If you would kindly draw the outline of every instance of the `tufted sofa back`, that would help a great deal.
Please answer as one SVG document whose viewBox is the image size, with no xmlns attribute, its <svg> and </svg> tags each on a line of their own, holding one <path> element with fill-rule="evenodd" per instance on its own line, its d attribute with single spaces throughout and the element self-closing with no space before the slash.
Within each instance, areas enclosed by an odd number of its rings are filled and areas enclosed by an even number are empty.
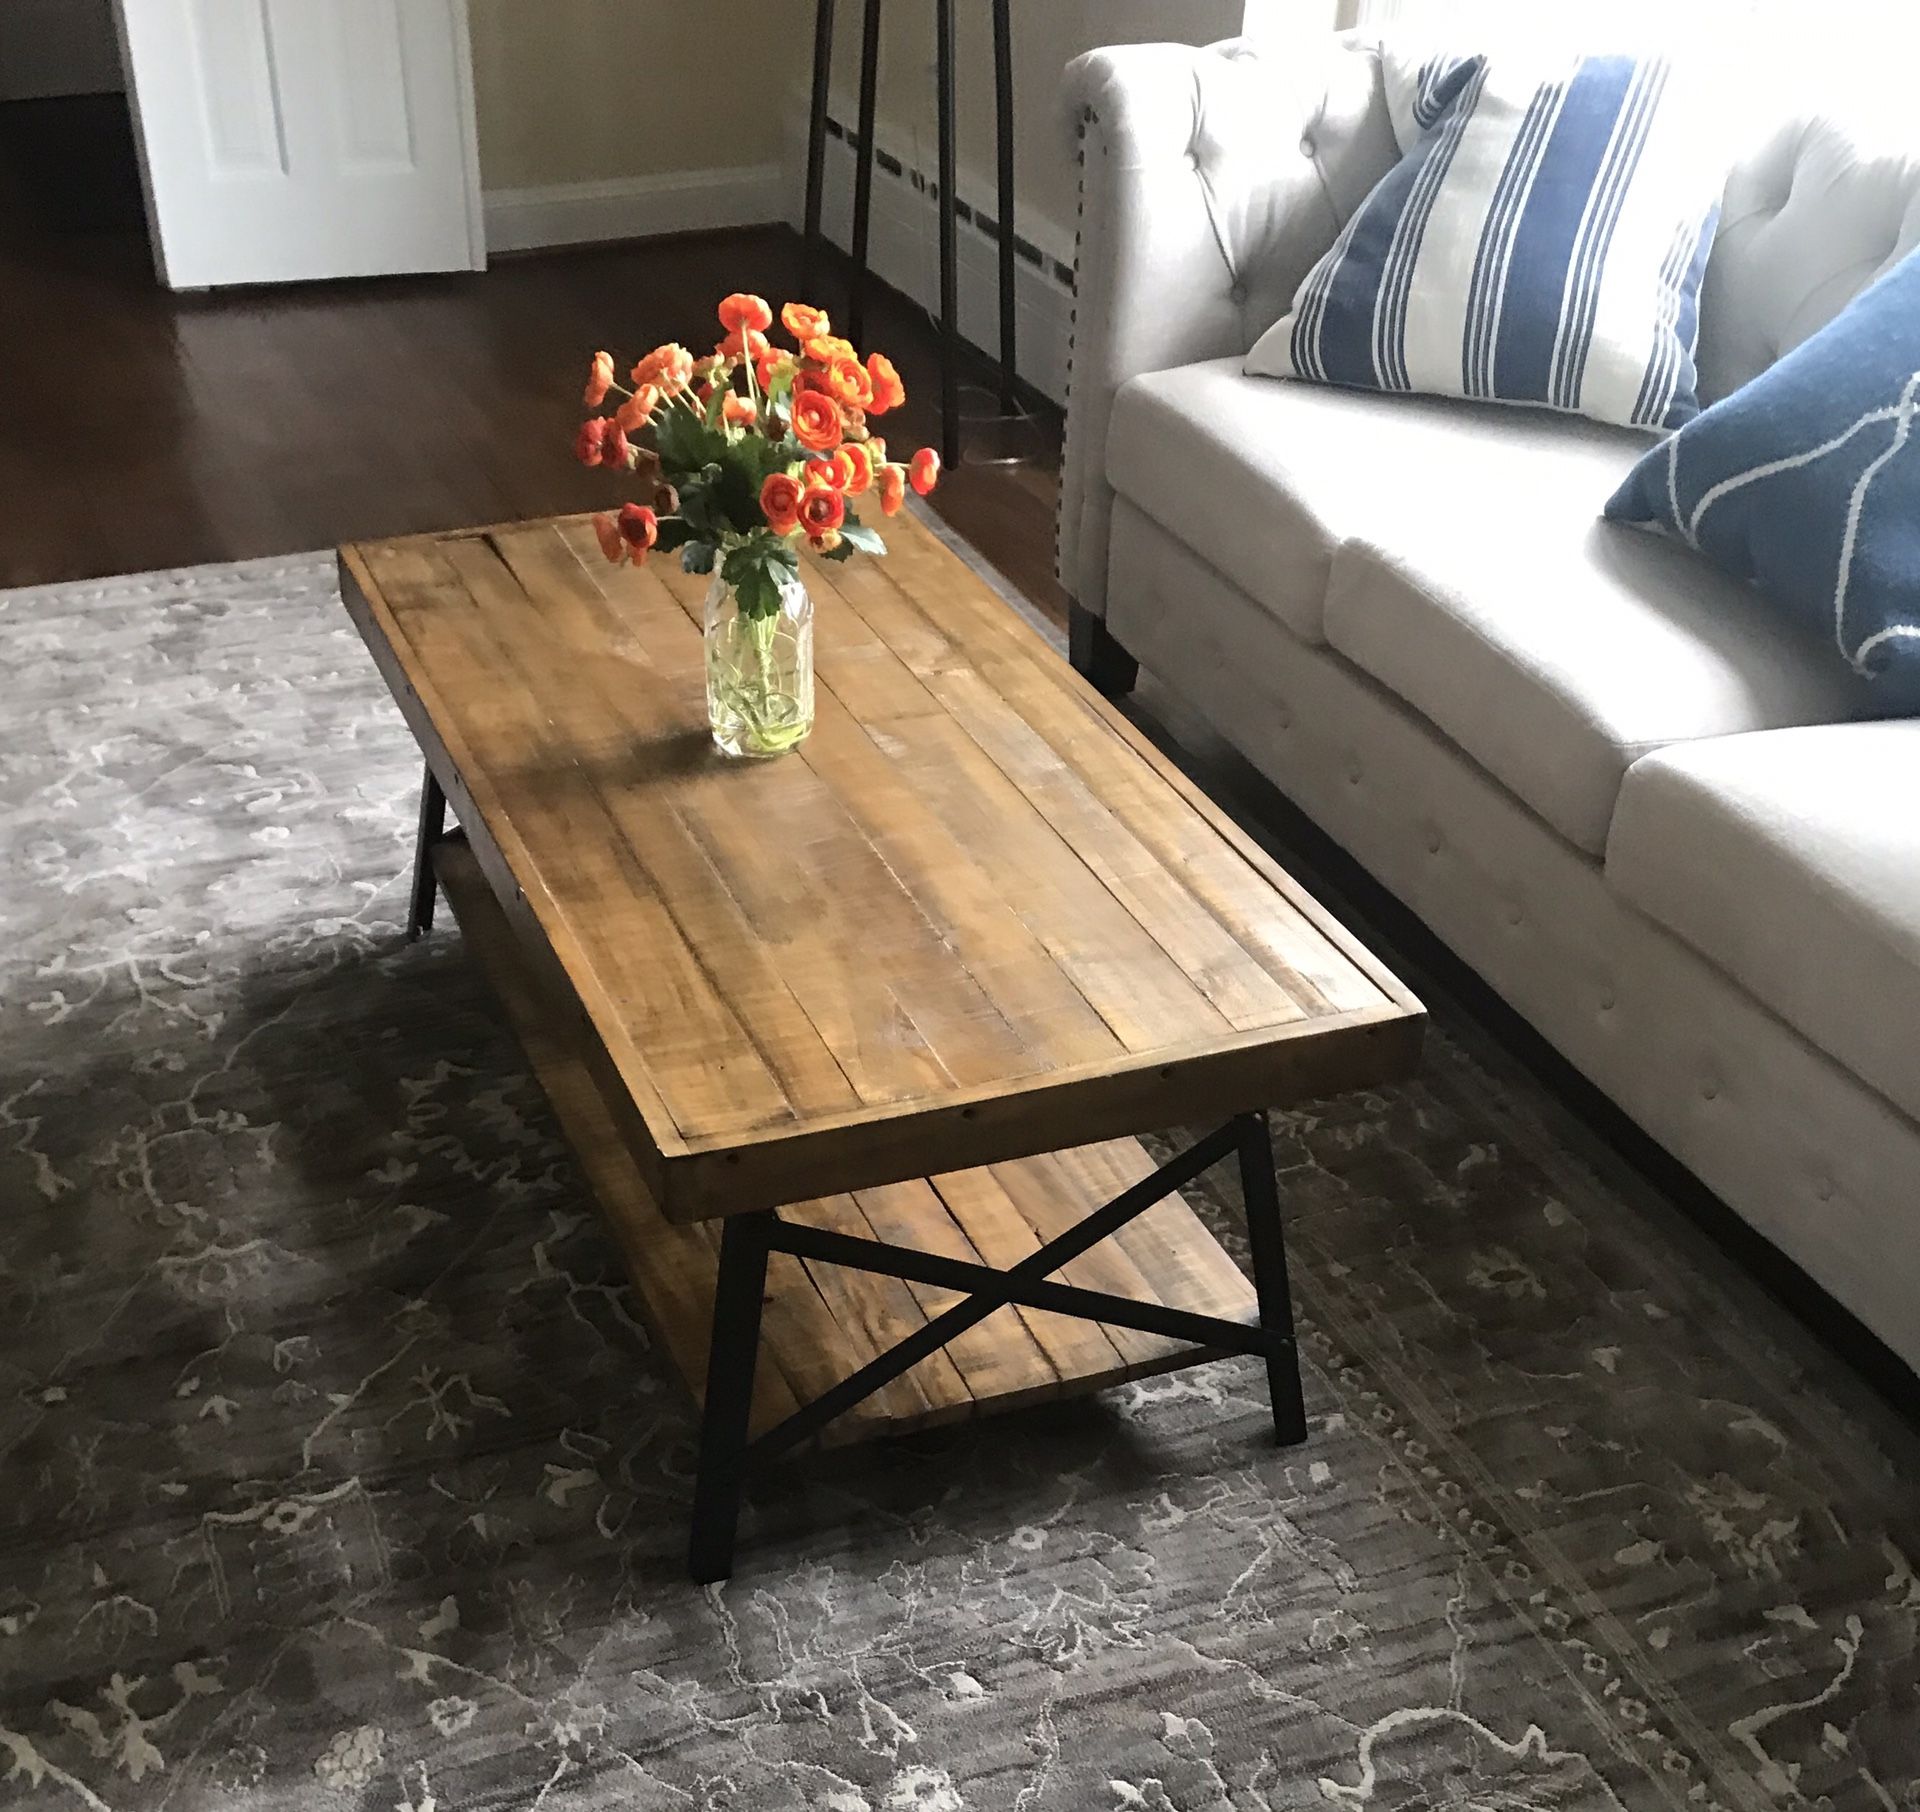
<svg viewBox="0 0 1920 1812">
<path fill-rule="evenodd" d="M 1729 88 L 1750 83 L 1747 148 L 1732 169 L 1702 298 L 1699 359 L 1702 396 L 1712 401 L 1742 386 L 1837 315 L 1860 291 L 1920 245 L 1920 117 L 1896 95 L 1864 93 L 1822 112 L 1784 100 L 1770 104 L 1760 79 L 1728 73 Z M 1268 141 L 1266 183 L 1255 205 L 1244 208 L 1218 173 L 1245 159 L 1264 104 L 1268 119 L 1287 117 L 1258 78 L 1245 97 L 1221 88 L 1196 110 L 1192 162 L 1212 193 L 1221 236 L 1254 337 L 1290 306 L 1293 289 L 1324 245 L 1300 245 L 1298 212 L 1286 220 L 1271 211 L 1290 192 L 1271 178 L 1272 161 L 1307 164 L 1328 206 L 1327 241 L 1399 155 L 1388 129 L 1378 46 L 1356 34 L 1346 34 L 1333 57 L 1314 66 L 1317 92 L 1300 143 Z M 1226 59 L 1271 81 L 1284 69 L 1261 45 L 1243 42 L 1217 47 Z M 1829 91 L 1840 83 L 1802 82 Z"/>
<path fill-rule="evenodd" d="M 1909 111 L 1903 121 L 1870 104 L 1851 114 L 1807 113 L 1775 125 L 1731 173 L 1702 299 L 1699 361 L 1703 396 L 1712 401 L 1740 387 L 1834 318 L 1857 294 L 1920 245 L 1920 117 Z"/>
</svg>

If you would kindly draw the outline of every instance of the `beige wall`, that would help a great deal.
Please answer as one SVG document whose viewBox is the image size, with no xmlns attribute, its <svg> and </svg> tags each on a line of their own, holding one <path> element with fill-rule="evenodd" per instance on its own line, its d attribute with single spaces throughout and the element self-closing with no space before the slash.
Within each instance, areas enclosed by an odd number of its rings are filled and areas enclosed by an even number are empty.
<svg viewBox="0 0 1920 1812">
<path fill-rule="evenodd" d="M 786 152 L 788 116 L 805 80 L 796 66 L 810 55 L 812 5 L 806 0 L 470 0 L 482 181 L 487 189 L 512 189 L 777 163 Z"/>
<path fill-rule="evenodd" d="M 791 162 L 806 104 L 814 0 L 470 0 L 483 182 L 488 189 L 513 189 Z M 1056 250 L 1070 245 L 1076 202 L 1074 169 L 1061 144 L 1056 107 L 1061 73 L 1070 59 L 1101 44 L 1171 40 L 1201 44 L 1239 33 L 1249 0 L 1013 0 L 1021 228 Z M 936 160 L 932 0 L 883 0 L 882 137 L 931 172 Z M 994 160 L 990 10 L 986 0 L 958 0 L 963 187 L 991 202 Z M 855 117 L 863 0 L 839 0 L 834 111 L 849 122 Z M 1323 25 L 1334 0 L 1252 0 L 1261 16 L 1298 15 Z"/>
<path fill-rule="evenodd" d="M 1112 43 L 1168 41 L 1207 43 L 1239 32 L 1245 0 L 1013 0 L 1020 228 L 1055 250 L 1063 238 L 1070 249 L 1077 204 L 1075 171 L 1062 146 L 1056 107 L 1061 74 L 1069 60 L 1087 50 Z M 885 0 L 879 138 L 911 154 L 914 162 L 931 173 L 936 163 L 933 6 L 924 0 Z M 957 7 L 963 193 L 991 202 L 995 164 L 990 9 L 985 0 L 961 0 Z M 844 120 L 856 118 L 862 0 L 840 0 L 835 111 Z"/>
</svg>

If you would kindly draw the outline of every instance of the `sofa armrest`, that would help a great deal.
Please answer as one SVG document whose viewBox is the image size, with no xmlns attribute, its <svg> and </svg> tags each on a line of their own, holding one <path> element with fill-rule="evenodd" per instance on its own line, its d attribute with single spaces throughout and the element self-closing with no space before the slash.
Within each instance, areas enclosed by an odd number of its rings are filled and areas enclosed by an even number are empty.
<svg viewBox="0 0 1920 1812">
<path fill-rule="evenodd" d="M 1063 97 L 1082 172 L 1078 283 L 1058 545 L 1061 583 L 1084 609 L 1103 617 L 1113 496 L 1106 479 L 1106 440 L 1115 395 L 1128 380 L 1143 373 L 1244 352 L 1289 308 L 1294 291 L 1356 206 L 1398 158 L 1374 44 L 1351 35 L 1318 34 L 1257 50 L 1244 39 L 1203 49 L 1172 45 L 1127 46 L 1091 52 L 1067 67 Z"/>
</svg>

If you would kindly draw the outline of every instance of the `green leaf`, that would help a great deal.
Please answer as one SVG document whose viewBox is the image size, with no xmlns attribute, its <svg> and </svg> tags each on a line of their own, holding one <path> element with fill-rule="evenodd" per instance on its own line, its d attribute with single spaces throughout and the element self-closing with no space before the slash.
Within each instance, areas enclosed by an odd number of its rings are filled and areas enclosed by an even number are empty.
<svg viewBox="0 0 1920 1812">
<path fill-rule="evenodd" d="M 708 482 L 703 478 L 689 478 L 680 487 L 681 514 L 688 526 L 690 534 L 704 540 L 718 541 Z"/>
<path fill-rule="evenodd" d="M 704 419 L 693 411 L 677 402 L 661 406 L 654 416 L 655 443 L 668 481 L 680 486 L 688 479 L 724 459 L 728 445 L 724 434 L 708 426 Z"/>
<path fill-rule="evenodd" d="M 875 556 L 884 556 L 887 551 L 886 543 L 879 533 L 861 523 L 853 512 L 849 511 L 841 530 L 843 545 L 852 550 Z"/>
<path fill-rule="evenodd" d="M 781 598 L 779 585 L 763 564 L 752 568 L 734 587 L 742 612 L 751 617 L 762 618 L 774 615 L 780 610 Z"/>
</svg>

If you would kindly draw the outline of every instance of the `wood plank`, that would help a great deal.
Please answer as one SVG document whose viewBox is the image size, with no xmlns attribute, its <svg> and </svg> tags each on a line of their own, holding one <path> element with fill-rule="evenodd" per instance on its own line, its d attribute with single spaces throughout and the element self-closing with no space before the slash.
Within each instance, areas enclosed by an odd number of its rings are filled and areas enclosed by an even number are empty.
<svg viewBox="0 0 1920 1812">
<path fill-rule="evenodd" d="M 793 1196 L 876 1187 L 918 1174 L 977 1167 L 977 1161 L 1007 1162 L 1051 1150 L 1063 1136 L 1079 1144 L 1120 1137 L 1158 1122 L 1187 1125 L 1223 1121 L 1238 1113 L 1379 1086 L 1383 1080 L 1412 1073 L 1419 1056 L 1421 1023 L 1391 1005 L 1369 1012 L 1234 1035 L 1203 1051 L 1146 1065 L 1136 1062 L 1042 1075 L 1019 1084 L 956 1091 L 908 1116 L 881 1120 L 868 1115 L 816 1118 L 802 1126 L 690 1142 L 684 1154 L 666 1158 L 663 1207 L 672 1220 L 698 1219 L 778 1205 Z"/>
<path fill-rule="evenodd" d="M 674 1227 L 662 1218 L 587 1071 L 533 983 L 517 942 L 467 844 L 455 838 L 438 846 L 434 869 L 461 928 L 466 947 L 493 989 L 619 1244 L 644 1321 L 698 1402 L 703 1400 L 709 1353 L 715 1262 L 712 1237 L 706 1229 Z M 770 1427 L 795 1411 L 797 1402 L 778 1365 L 762 1365 L 755 1371 L 753 1426 Z"/>
<path fill-rule="evenodd" d="M 480 809 L 493 836 L 527 851 L 529 868 L 571 905 L 554 907 L 552 917 L 564 920 L 583 959 L 577 980 L 619 1003 L 604 1016 L 622 1032 L 628 1062 L 650 1073 L 674 1127 L 745 1129 L 794 1118 L 793 1106 L 737 1019 L 714 995 L 665 903 L 626 853 L 626 844 L 581 769 L 554 744 L 544 712 L 497 644 L 484 599 L 472 596 L 452 562 L 463 561 L 472 572 L 474 549 L 454 547 L 439 561 L 422 554 L 418 566 L 389 559 L 381 579 L 400 631 L 438 673 L 450 674 L 470 699 L 462 712 L 476 763 L 484 772 L 515 768 L 534 777 L 511 800 Z"/>
<path fill-rule="evenodd" d="M 1181 1217 L 1189 1212 L 1184 1202 L 1163 1202 L 1119 1231 L 1113 1239 L 1166 1305 L 1224 1319 L 1257 1320 L 1257 1312 L 1249 1314 L 1250 1282 L 1223 1247 L 1213 1238 L 1196 1239 Z M 1156 1161 L 1137 1140 L 1128 1139 L 1058 1153 L 1057 1158 L 1097 1200 L 1111 1200 L 1153 1173 Z"/>
<path fill-rule="evenodd" d="M 838 1324 L 841 1337 L 837 1361 L 849 1373 L 926 1327 L 928 1316 L 905 1280 L 808 1259 L 804 1264 L 819 1294 Z M 942 1347 L 904 1373 L 894 1388 L 917 1401 L 908 1418 L 918 1427 L 970 1418 L 976 1408 L 975 1398 L 951 1354 Z M 792 1211 L 789 1217 L 855 1238 L 879 1237 L 857 1199 L 843 1195 L 813 1200 Z"/>
<path fill-rule="evenodd" d="M 933 1187 L 982 1260 L 998 1269 L 1009 1269 L 1032 1255 L 1042 1243 L 991 1169 L 946 1173 L 931 1179 Z M 1130 1377 L 1129 1364 L 1105 1329 L 1097 1323 L 1041 1310 L 1023 1310 L 1026 1326 L 1062 1381 L 1076 1379 L 1116 1385 Z"/>
<path fill-rule="evenodd" d="M 843 1016 L 873 999 L 889 1006 L 865 1055 L 900 1062 L 917 1049 L 931 1061 L 915 1075 L 922 1094 L 990 1075 L 1028 1074 L 1054 1066 L 1046 1041 L 1049 1001 L 1039 995 L 1035 1012 L 997 1000 L 964 958 L 958 964 L 943 908 L 955 901 L 962 883 L 927 862 L 898 863 L 898 839 L 876 840 L 872 806 L 856 814 L 807 758 L 808 744 L 799 759 L 755 766 L 749 774 L 713 761 L 676 788 L 676 803 L 763 939 L 783 948 L 783 966 L 797 994 L 815 1015 Z M 628 599 L 644 609 L 650 642 L 685 642 L 698 611 L 689 594 L 668 589 L 665 565 L 627 579 Z M 966 903 L 983 916 L 997 907 L 990 893 L 976 889 Z M 1051 1018 L 1070 1013 L 1077 1004 L 1055 993 Z M 769 860 L 769 839 L 777 825 L 777 859 Z"/>
<path fill-rule="evenodd" d="M 588 1073 L 571 1049 L 568 1022 L 543 999 L 522 951 L 469 847 L 457 836 L 438 847 L 434 864 L 472 955 L 490 981 L 621 1246 L 644 1319 L 698 1403 L 704 1390 L 720 1232 L 717 1222 L 684 1229 L 663 1220 Z M 1041 1312 L 1001 1309 L 823 1430 L 821 1444 L 835 1445 L 1011 1409 L 1062 1393 L 1081 1393 L 1195 1359 L 1194 1348 Z M 1037 1248 L 1034 1216 L 1056 1229 L 1076 1222 L 1104 1201 L 1111 1177 L 1150 1163 L 1135 1143 L 1093 1165 L 984 1173 L 889 1189 L 862 1201 L 842 1196 L 802 1203 L 787 1212 L 794 1220 L 1003 1267 Z M 770 1260 L 751 1427 L 765 1430 L 926 1322 L 955 1298 L 891 1278 L 774 1254 Z M 1141 1293 L 1128 1261 L 1108 1241 L 1063 1273 L 1068 1280 Z M 1214 1244 L 1182 1204 L 1166 1202 L 1179 1216 L 1172 1237 Z M 1030 1210 L 1022 1214 L 1002 1186 L 1008 1179 Z M 973 1233 L 965 1232 L 949 1203 L 959 1202 Z"/>
<path fill-rule="evenodd" d="M 653 587 L 629 583 L 618 600 L 607 597 L 596 574 L 553 534 L 496 536 L 503 561 L 538 585 L 545 638 L 522 636 L 522 661 L 539 686 L 541 659 L 577 664 L 580 677 L 572 693 L 569 732 L 580 762 L 637 865 L 653 876 L 682 933 L 701 961 L 706 985 L 726 999 L 801 1111 L 915 1099 L 948 1075 L 887 989 L 858 986 L 839 961 L 842 947 L 829 935 L 816 897 L 797 889 L 798 868 L 759 863 L 767 833 L 718 770 L 692 777 L 673 793 L 634 781 L 631 751 L 666 733 L 656 651 L 674 644 L 659 633 L 660 602 Z M 634 664 L 583 659 L 583 650 L 630 645 L 653 650 Z"/>
<path fill-rule="evenodd" d="M 1046 946 L 1007 904 L 1004 896 L 1004 857 L 987 866 L 982 857 L 994 844 L 964 844 L 933 814 L 898 764 L 878 747 L 867 724 L 839 696 L 836 688 L 850 672 L 866 675 L 868 702 L 888 716 L 939 713 L 939 704 L 876 636 L 859 634 L 860 620 L 849 611 L 838 622 L 857 631 L 848 642 L 837 634 L 819 675 L 816 729 L 798 751 L 801 758 L 832 790 L 841 808 L 913 897 L 950 951 L 1010 1023 L 1018 1025 L 1043 1069 L 1117 1055 L 1121 1044 Z M 702 606 L 699 583 L 667 565 L 660 579 L 691 622 L 699 622 Z M 832 589 L 809 573 L 826 609 L 837 602 Z"/>
<path fill-rule="evenodd" d="M 1308 1008 L 1258 963 L 1192 889 L 1191 862 L 1175 867 L 1141 840 L 1135 824 L 1119 816 L 1039 731 L 999 695 L 1000 674 L 991 685 L 942 633 L 935 646 L 919 645 L 917 675 L 1045 819 L 1065 845 L 1173 959 L 1229 1024 L 1240 1029 L 1304 1018 Z M 844 574 L 836 595 L 886 640 L 913 644 L 927 615 L 881 575 Z M 1203 824 L 1197 848 L 1213 839 Z"/>
<path fill-rule="evenodd" d="M 1306 986 L 1305 1005 L 1335 1012 L 1369 1006 L 1391 991 L 1376 963 L 1356 961 L 1357 947 L 1304 894 L 1224 813 L 1203 799 L 1152 746 L 1057 659 L 1035 659 L 1035 634 L 970 572 L 940 586 L 940 623 L 961 657 L 945 670 L 989 687 L 1000 703 L 1018 713 L 1121 821 L 1181 876 L 1228 930 L 1283 984 Z M 924 587 L 951 557 L 926 531 L 902 539 L 886 569 L 873 565 L 850 573 L 844 593 L 886 640 L 893 612 L 923 612 Z"/>
<path fill-rule="evenodd" d="M 945 716 L 889 726 L 896 761 L 927 810 L 961 842 L 996 852 L 1000 892 L 1129 1052 L 1163 1051 L 1171 1041 L 1211 1042 L 1227 1035 L 1232 1028 L 1186 973 L 1084 863 L 1059 860 L 1065 848 L 1053 826 L 960 726 Z"/>
<path fill-rule="evenodd" d="M 1049 1399 L 1061 1393 L 1061 1374 L 1035 1337 L 1028 1312 L 1012 1306 L 1002 1308 L 948 1344 L 946 1350 L 974 1397 L 984 1403 L 1001 1402 L 1008 1406 Z M 930 1182 L 922 1180 L 861 1192 L 856 1198 L 875 1237 L 890 1244 L 912 1247 L 964 1262 L 990 1263 L 968 1237 Z M 964 1300 L 962 1294 L 916 1283 L 908 1285 L 928 1321 Z"/>
<path fill-rule="evenodd" d="M 993 1174 L 1042 1245 L 1070 1231 L 1085 1215 L 1085 1204 L 1102 1205 L 1108 1198 L 1091 1186 L 1083 1174 L 1054 1154 L 1043 1154 L 1019 1164 L 993 1167 Z M 1059 1272 L 1063 1282 L 1147 1302 L 1161 1301 L 1155 1286 L 1112 1239 L 1090 1249 Z M 1184 1345 L 1165 1337 L 1110 1325 L 1105 1331 L 1133 1375 L 1156 1367 Z"/>
</svg>

